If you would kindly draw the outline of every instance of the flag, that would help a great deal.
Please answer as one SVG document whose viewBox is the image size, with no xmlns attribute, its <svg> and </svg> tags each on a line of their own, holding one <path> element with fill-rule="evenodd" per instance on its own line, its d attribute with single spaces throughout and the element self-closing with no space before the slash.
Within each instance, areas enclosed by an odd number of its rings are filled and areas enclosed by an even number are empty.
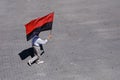
<svg viewBox="0 0 120 80">
<path fill-rule="evenodd" d="M 52 30 L 53 19 L 54 17 L 54 12 L 50 13 L 48 15 L 41 17 L 38 18 L 33 20 L 26 24 L 25 25 L 26 31 L 26 35 L 27 41 L 34 37 L 35 35 L 39 35 L 39 34 L 41 31 Z"/>
</svg>

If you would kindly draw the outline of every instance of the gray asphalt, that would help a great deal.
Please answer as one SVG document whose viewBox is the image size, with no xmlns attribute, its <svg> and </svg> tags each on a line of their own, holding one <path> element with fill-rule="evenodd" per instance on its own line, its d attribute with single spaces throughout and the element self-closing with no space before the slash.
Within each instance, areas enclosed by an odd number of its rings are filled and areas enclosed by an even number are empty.
<svg viewBox="0 0 120 80">
<path fill-rule="evenodd" d="M 0 80 L 119 80 L 120 78 L 120 0 L 55 0 L 0 0 Z M 31 20 L 38 17 L 45 15 L 53 11 L 55 12 L 55 16 L 53 26 L 53 32 L 52 30 L 53 37 L 46 46 L 44 44 L 45 54 L 40 58 L 46 62 L 40 65 L 34 64 L 31 67 L 27 65 L 27 61 L 31 58 L 30 56 L 23 60 L 21 60 L 19 54 L 25 50 L 31 47 L 31 41 L 27 42 L 26 40 L 24 23 L 25 24 Z M 44 38 L 47 37 L 47 32 L 40 35 Z"/>
</svg>

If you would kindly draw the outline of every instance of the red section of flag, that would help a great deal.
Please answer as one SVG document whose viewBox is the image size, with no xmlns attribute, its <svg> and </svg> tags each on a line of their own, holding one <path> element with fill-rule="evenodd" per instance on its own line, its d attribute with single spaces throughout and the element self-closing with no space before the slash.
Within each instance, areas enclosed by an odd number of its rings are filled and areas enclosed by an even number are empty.
<svg viewBox="0 0 120 80">
<path fill-rule="evenodd" d="M 51 22 L 53 22 L 54 12 L 51 13 L 43 17 L 38 18 L 33 20 L 26 24 L 25 23 L 26 31 L 26 35 L 30 34 L 31 32 L 37 28 L 39 28 L 43 26 L 45 24 Z"/>
</svg>

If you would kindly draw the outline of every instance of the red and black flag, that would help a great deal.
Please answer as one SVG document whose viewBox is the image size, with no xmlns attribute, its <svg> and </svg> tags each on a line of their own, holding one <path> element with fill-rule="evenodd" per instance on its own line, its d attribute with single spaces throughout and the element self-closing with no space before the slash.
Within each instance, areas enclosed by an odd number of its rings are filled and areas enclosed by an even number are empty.
<svg viewBox="0 0 120 80">
<path fill-rule="evenodd" d="M 27 41 L 34 37 L 35 35 L 39 35 L 39 34 L 41 31 L 52 30 L 52 25 L 54 16 L 54 12 L 53 12 L 51 13 L 50 13 L 47 15 L 46 16 L 35 19 L 26 24 L 25 25 L 26 31 L 26 35 Z"/>
</svg>

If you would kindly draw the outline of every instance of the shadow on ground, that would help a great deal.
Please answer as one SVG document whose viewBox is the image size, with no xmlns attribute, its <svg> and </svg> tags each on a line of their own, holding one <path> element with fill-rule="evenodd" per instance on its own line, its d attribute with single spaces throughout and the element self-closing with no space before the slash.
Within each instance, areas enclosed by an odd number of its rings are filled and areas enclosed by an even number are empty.
<svg viewBox="0 0 120 80">
<path fill-rule="evenodd" d="M 32 47 L 29 48 L 24 50 L 18 54 L 20 56 L 21 60 L 23 60 L 27 58 L 29 56 L 34 57 L 34 48 Z M 41 50 L 43 51 L 39 54 L 42 55 L 44 54 L 44 50 L 42 45 L 40 45 L 40 50 Z"/>
<path fill-rule="evenodd" d="M 33 57 L 34 55 L 34 51 L 33 47 L 31 47 L 29 48 L 24 50 L 18 54 L 20 56 L 21 60 L 23 60 L 27 58 L 29 56 Z"/>
</svg>

